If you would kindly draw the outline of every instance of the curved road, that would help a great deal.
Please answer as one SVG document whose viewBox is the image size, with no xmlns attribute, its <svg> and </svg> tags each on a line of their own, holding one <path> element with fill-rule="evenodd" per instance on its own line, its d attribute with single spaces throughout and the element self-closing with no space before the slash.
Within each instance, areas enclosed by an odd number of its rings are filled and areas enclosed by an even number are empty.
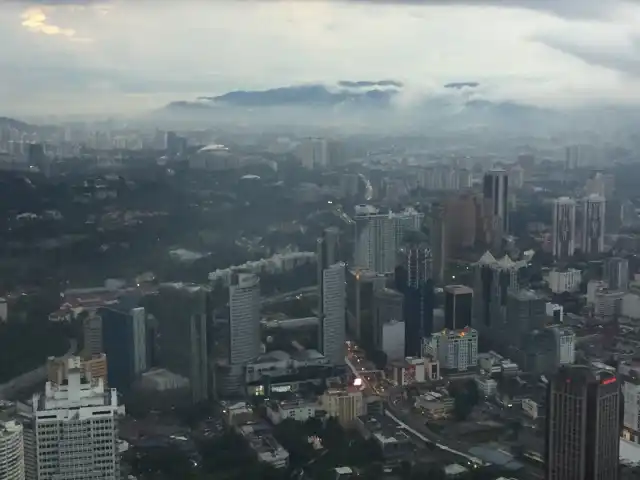
<svg viewBox="0 0 640 480">
<path fill-rule="evenodd" d="M 0 400 L 7 399 L 16 393 L 17 391 L 32 387 L 38 383 L 44 382 L 47 377 L 46 363 L 44 365 L 14 378 L 5 384 L 0 385 Z M 69 350 L 65 353 L 64 358 L 68 358 L 76 353 L 77 347 L 77 339 L 69 339 Z"/>
</svg>

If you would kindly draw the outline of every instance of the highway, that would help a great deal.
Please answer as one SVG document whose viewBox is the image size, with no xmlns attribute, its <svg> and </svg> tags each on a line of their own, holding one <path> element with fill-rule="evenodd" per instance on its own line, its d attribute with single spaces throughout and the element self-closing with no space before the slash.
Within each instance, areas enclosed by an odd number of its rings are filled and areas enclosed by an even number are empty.
<svg viewBox="0 0 640 480">
<path fill-rule="evenodd" d="M 17 392 L 21 390 L 33 387 L 37 384 L 45 381 L 47 377 L 47 373 L 46 364 L 16 377 L 4 384 L 0 385 L 0 400 L 8 399 Z M 69 348 L 63 358 L 67 358 L 73 355 L 77 349 L 77 339 L 69 339 Z"/>
</svg>

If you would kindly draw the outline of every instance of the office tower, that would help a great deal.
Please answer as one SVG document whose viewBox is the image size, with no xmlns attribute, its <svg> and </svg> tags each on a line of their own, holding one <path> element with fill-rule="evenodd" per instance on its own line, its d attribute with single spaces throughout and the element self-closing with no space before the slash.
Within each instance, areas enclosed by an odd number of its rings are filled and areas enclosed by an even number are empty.
<svg viewBox="0 0 640 480">
<path fill-rule="evenodd" d="M 370 345 L 373 341 L 373 302 L 374 292 L 379 289 L 385 287 L 386 283 L 386 276 L 369 270 L 351 269 L 346 272 L 346 327 L 352 338 L 366 345 Z"/>
<path fill-rule="evenodd" d="M 204 287 L 180 283 L 167 283 L 160 286 L 158 294 L 148 298 L 146 309 L 153 315 L 157 324 L 157 362 L 159 367 L 164 368 L 189 380 L 193 404 L 206 400 L 209 396 L 210 390 L 210 373 L 208 365 L 207 310 L 207 298 L 208 292 Z"/>
<path fill-rule="evenodd" d="M 346 311 L 346 296 L 345 283 L 346 267 L 344 263 L 339 262 L 323 270 L 322 293 L 322 299 L 323 303 L 319 343 L 319 351 L 335 365 L 344 365 L 345 359 L 346 323 L 345 319 Z"/>
<path fill-rule="evenodd" d="M 424 341 L 424 353 L 438 359 L 441 368 L 449 370 L 465 371 L 469 368 L 477 366 L 478 360 L 478 333 L 475 329 L 467 328 L 456 330 L 444 330 L 440 332 L 436 332 Z"/>
<path fill-rule="evenodd" d="M 322 237 L 318 238 L 316 250 L 317 270 L 318 299 L 319 305 L 319 313 L 322 314 L 322 289 L 323 273 L 325 269 L 337 262 L 337 253 L 339 233 L 336 227 L 331 227 L 324 230 Z"/>
<path fill-rule="evenodd" d="M 382 288 L 374 292 L 373 305 L 373 317 L 374 321 L 373 336 L 373 346 L 380 351 L 382 348 L 382 329 L 385 324 L 393 322 L 403 322 L 403 309 L 404 297 L 399 291 L 388 288 Z"/>
<path fill-rule="evenodd" d="M 306 138 L 296 148 L 295 155 L 300 162 L 302 166 L 308 169 L 323 168 L 330 166 L 330 153 L 329 142 L 323 138 Z"/>
<path fill-rule="evenodd" d="M 554 201 L 553 210 L 553 255 L 557 258 L 562 259 L 566 259 L 574 255 L 575 247 L 576 225 L 576 204 L 574 200 L 568 197 L 560 197 Z"/>
<path fill-rule="evenodd" d="M 83 320 L 83 326 L 84 348 L 84 353 L 86 357 L 90 358 L 103 352 L 103 324 L 102 319 L 99 315 L 91 314 Z"/>
<path fill-rule="evenodd" d="M 496 333 L 500 335 L 502 340 L 514 345 L 521 346 L 523 340 L 528 333 L 537 330 L 542 330 L 546 325 L 547 320 L 545 299 L 541 296 L 531 290 L 522 289 L 517 291 L 511 291 L 507 293 L 506 328 Z"/>
<path fill-rule="evenodd" d="M 47 381 L 44 393 L 34 395 L 30 405 L 24 404 L 19 411 L 24 417 L 25 468 L 27 480 L 59 479 L 70 480 L 120 480 L 120 472 L 118 445 L 117 417 L 123 406 L 118 407 L 118 395 L 116 389 L 106 390 L 102 381 L 90 382 L 83 378 L 79 369 L 70 369 L 67 383 L 59 385 Z"/>
<path fill-rule="evenodd" d="M 591 195 L 583 199 L 582 243 L 582 251 L 586 254 L 598 254 L 604 251 L 605 216 L 605 198 L 597 195 Z"/>
<path fill-rule="evenodd" d="M 403 250 L 404 256 L 401 260 L 406 269 L 407 275 L 406 286 L 412 288 L 417 288 L 425 283 L 433 277 L 433 262 L 431 250 L 425 243 L 409 243 Z"/>
<path fill-rule="evenodd" d="M 448 199 L 445 204 L 447 246 L 453 251 L 458 251 L 473 248 L 476 242 L 477 221 L 476 208 L 476 197 L 468 192 Z"/>
<path fill-rule="evenodd" d="M 507 294 L 511 291 L 519 291 L 520 269 L 526 265 L 526 261 L 513 262 L 507 255 L 498 261 L 490 252 L 486 252 L 474 266 L 475 273 L 474 288 L 474 316 L 475 326 L 482 334 L 484 329 L 494 328 L 498 331 L 506 326 Z"/>
<path fill-rule="evenodd" d="M 187 139 L 175 133 L 175 132 L 170 131 L 166 132 L 165 139 L 165 149 L 170 156 L 177 156 L 185 154 L 187 149 Z"/>
<path fill-rule="evenodd" d="M 25 464 L 24 457 L 23 426 L 14 421 L 4 421 L 0 418 L 0 479 L 5 480 L 25 480 Z"/>
<path fill-rule="evenodd" d="M 467 286 L 461 285 L 449 285 L 444 288 L 445 301 L 444 299 L 445 323 L 445 328 L 453 330 L 462 329 L 471 325 L 472 316 L 473 294 L 473 290 Z"/>
<path fill-rule="evenodd" d="M 101 307 L 98 311 L 103 321 L 103 350 L 107 355 L 109 363 L 108 374 L 108 385 L 122 392 L 127 392 L 136 378 L 147 369 L 147 346 L 146 313 L 145 308 L 137 307 L 137 303 L 123 299 L 119 303 L 106 307 Z"/>
<path fill-rule="evenodd" d="M 512 189 L 521 189 L 524 184 L 524 172 L 525 174 L 524 168 L 520 165 L 516 163 L 516 164 L 511 165 L 508 172 L 509 184 Z"/>
<path fill-rule="evenodd" d="M 622 438 L 636 443 L 640 443 L 640 369 L 634 364 L 621 363 L 619 366 L 619 377 L 622 382 L 622 393 L 624 402 Z"/>
<path fill-rule="evenodd" d="M 44 146 L 40 143 L 29 143 L 27 150 L 27 160 L 30 166 L 36 166 L 40 171 L 43 175 L 48 177 L 50 174 L 51 164 L 49 159 L 45 153 Z"/>
<path fill-rule="evenodd" d="M 623 291 L 623 292 L 628 290 L 629 282 L 629 265 L 627 259 L 619 257 L 606 258 L 604 265 L 604 280 L 611 290 Z"/>
<path fill-rule="evenodd" d="M 504 170 L 491 170 L 484 174 L 483 188 L 483 192 L 485 207 L 485 214 L 489 217 L 491 224 L 491 235 L 493 244 L 499 246 L 503 237 L 509 233 L 509 206 L 508 202 L 509 186 L 508 173 Z"/>
<path fill-rule="evenodd" d="M 257 275 L 246 273 L 240 273 L 233 279 L 229 288 L 230 324 L 229 363 L 233 365 L 245 365 L 259 356 L 261 350 L 260 329 L 260 281 Z"/>
<path fill-rule="evenodd" d="M 588 365 L 563 366 L 547 385 L 547 406 L 545 456 L 546 480 L 565 480 L 569 479 L 584 480 L 614 480 L 618 479 L 620 430 L 620 385 L 614 373 L 605 369 L 594 369 Z"/>
<path fill-rule="evenodd" d="M 444 280 L 446 264 L 448 256 L 448 245 L 447 241 L 448 237 L 446 213 L 444 206 L 441 204 L 432 204 L 431 215 L 430 240 L 432 251 L 432 278 L 435 284 L 441 284 Z"/>
</svg>

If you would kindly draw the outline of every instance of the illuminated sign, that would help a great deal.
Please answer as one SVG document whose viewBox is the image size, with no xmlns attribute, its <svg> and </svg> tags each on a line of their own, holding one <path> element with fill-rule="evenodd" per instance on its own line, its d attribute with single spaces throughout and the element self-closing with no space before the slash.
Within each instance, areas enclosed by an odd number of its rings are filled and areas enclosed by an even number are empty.
<svg viewBox="0 0 640 480">
<path fill-rule="evenodd" d="M 613 383 L 617 381 L 616 377 L 613 377 L 606 379 L 601 382 L 602 385 L 608 385 Z"/>
</svg>

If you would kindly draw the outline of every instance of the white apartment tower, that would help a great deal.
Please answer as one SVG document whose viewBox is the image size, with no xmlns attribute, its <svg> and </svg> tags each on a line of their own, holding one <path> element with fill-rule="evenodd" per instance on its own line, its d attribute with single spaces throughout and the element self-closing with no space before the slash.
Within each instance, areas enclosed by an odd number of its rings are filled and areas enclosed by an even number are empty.
<svg viewBox="0 0 640 480">
<path fill-rule="evenodd" d="M 322 314 L 319 345 L 320 352 L 335 365 L 343 365 L 345 361 L 346 321 L 346 291 L 345 287 L 346 273 L 345 263 L 339 262 L 323 270 L 322 291 Z"/>
<path fill-rule="evenodd" d="M 458 330 L 445 330 L 433 334 L 427 339 L 425 339 L 423 349 L 426 354 L 430 355 L 438 360 L 441 368 L 450 370 L 465 371 L 470 368 L 477 366 L 478 362 L 478 332 L 470 327 Z"/>
<path fill-rule="evenodd" d="M 23 443 L 23 427 L 15 421 L 8 421 L 4 422 L 0 420 L 0 479 L 5 480 L 25 480 L 24 444 Z"/>
<path fill-rule="evenodd" d="M 605 198 L 596 194 L 583 198 L 582 243 L 582 249 L 585 254 L 595 254 L 603 252 L 604 248 L 605 218 Z"/>
<path fill-rule="evenodd" d="M 575 333 L 570 329 L 559 326 L 553 326 L 552 329 L 554 336 L 556 352 L 556 366 L 568 365 L 575 363 Z"/>
<path fill-rule="evenodd" d="M 574 200 L 568 197 L 560 197 L 554 201 L 553 212 L 553 254 L 555 258 L 565 259 L 570 257 L 574 254 L 575 248 L 576 214 L 576 204 Z"/>
<path fill-rule="evenodd" d="M 411 229 L 419 229 L 424 215 L 411 208 L 399 213 L 380 213 L 378 209 L 369 205 L 361 205 L 356 207 L 355 217 L 356 229 L 355 256 L 355 266 L 378 273 L 388 273 L 393 272 L 396 266 L 398 251 L 405 231 Z"/>
<path fill-rule="evenodd" d="M 102 379 L 92 382 L 82 377 L 80 370 L 74 368 L 69 370 L 67 384 L 58 385 L 47 381 L 44 394 L 35 394 L 30 405 L 21 405 L 20 413 L 26 417 L 24 432 L 26 480 L 120 480 L 117 419 L 119 412 L 117 393 L 116 389 L 105 389 Z"/>
<path fill-rule="evenodd" d="M 230 338 L 229 347 L 229 364 L 234 365 L 244 365 L 258 357 L 261 349 L 260 330 L 260 283 L 258 275 L 247 273 L 240 273 L 233 279 L 229 289 L 230 320 L 229 325 Z"/>
</svg>

